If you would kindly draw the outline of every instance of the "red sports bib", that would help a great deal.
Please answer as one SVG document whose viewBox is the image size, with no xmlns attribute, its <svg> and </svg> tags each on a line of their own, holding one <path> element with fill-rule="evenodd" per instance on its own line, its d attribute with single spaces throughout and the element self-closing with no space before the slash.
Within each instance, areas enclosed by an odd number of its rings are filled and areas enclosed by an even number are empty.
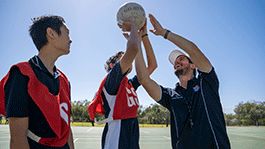
<svg viewBox="0 0 265 149">
<path fill-rule="evenodd" d="M 125 119 L 138 117 L 137 116 L 137 110 L 139 106 L 139 103 L 136 92 L 135 92 L 134 88 L 130 82 L 128 82 L 128 78 L 126 77 L 124 77 L 120 84 L 118 92 L 116 98 L 115 104 L 113 110 L 113 120 Z M 101 94 L 105 83 L 106 77 L 105 77 L 100 86 L 94 98 L 88 108 L 89 115 L 92 120 L 94 121 L 94 117 L 96 113 L 102 114 L 103 115 L 105 114 L 102 103 L 103 103 L 102 95 Z"/>
<path fill-rule="evenodd" d="M 58 70 L 60 73 L 59 80 L 60 86 L 58 95 L 55 96 L 50 93 L 47 87 L 38 80 L 31 67 L 28 62 L 22 62 L 24 63 L 19 63 L 11 67 L 17 66 L 20 70 L 22 74 L 27 76 L 30 78 L 28 84 L 28 92 L 33 100 L 41 110 L 50 126 L 57 136 L 53 138 L 40 138 L 39 143 L 47 146 L 58 147 L 65 145 L 68 140 L 69 135 L 70 123 L 71 104 L 70 101 L 70 87 L 66 76 L 62 72 Z M 10 72 L 0 81 L 0 110 L 1 114 L 5 115 L 4 102 L 5 101 L 4 94 L 4 88 L 5 84 L 8 79 Z"/>
</svg>

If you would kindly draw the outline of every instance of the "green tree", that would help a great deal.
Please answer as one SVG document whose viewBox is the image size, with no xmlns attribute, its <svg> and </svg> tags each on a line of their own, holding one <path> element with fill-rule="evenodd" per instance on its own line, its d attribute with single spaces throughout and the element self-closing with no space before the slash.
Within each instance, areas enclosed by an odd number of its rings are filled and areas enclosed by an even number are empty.
<svg viewBox="0 0 265 149">
<path fill-rule="evenodd" d="M 243 112 L 244 114 L 243 109 L 244 103 L 242 102 L 240 102 L 236 107 L 234 110 L 235 114 L 236 112 L 236 116 L 237 122 L 235 122 L 239 125 L 243 124 L 241 123 L 241 119 L 245 118 L 244 117 L 244 116 Z"/>
<path fill-rule="evenodd" d="M 248 125 L 256 125 L 258 126 L 259 124 L 263 125 L 265 118 L 265 102 L 251 101 L 251 102 L 249 101 L 245 103 L 241 102 L 237 105 L 234 111 L 235 111 L 237 119 L 239 123 L 239 124 Z"/>
<path fill-rule="evenodd" d="M 262 115 L 264 111 L 263 112 L 263 107 L 262 107 L 263 105 L 259 102 L 254 102 L 254 105 L 252 106 L 250 111 L 249 112 L 248 117 L 253 120 L 256 124 L 258 127 L 259 123 L 258 125 L 258 120 L 262 119 L 263 116 Z"/>
<path fill-rule="evenodd" d="M 233 120 L 236 118 L 236 115 L 230 114 L 224 114 L 227 127 L 228 126 L 234 125 L 237 123 Z"/>
<path fill-rule="evenodd" d="M 167 125 L 169 124 L 169 120 L 170 114 L 168 110 L 162 106 L 157 104 L 151 104 L 151 105 L 144 110 L 143 110 L 139 116 L 138 114 L 139 123 L 143 123 L 156 124 L 167 124 Z M 142 110 L 142 108 L 140 109 Z"/>
<path fill-rule="evenodd" d="M 84 122 L 88 122 L 91 121 L 89 117 L 89 114 L 87 110 L 88 108 L 89 103 L 90 105 L 90 100 L 89 102 L 86 98 L 85 100 L 80 100 L 72 102 L 71 108 L 72 110 L 72 117 L 74 121 Z"/>
</svg>

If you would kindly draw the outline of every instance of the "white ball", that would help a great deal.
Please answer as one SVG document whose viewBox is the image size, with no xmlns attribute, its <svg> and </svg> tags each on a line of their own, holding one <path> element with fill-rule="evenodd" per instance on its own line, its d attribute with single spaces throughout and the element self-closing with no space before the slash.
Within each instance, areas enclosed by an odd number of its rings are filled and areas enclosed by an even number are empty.
<svg viewBox="0 0 265 149">
<path fill-rule="evenodd" d="M 124 4 L 119 8 L 119 9 L 117 13 L 117 22 L 119 23 L 126 22 L 130 22 L 130 21 L 135 23 L 138 27 L 140 29 L 142 28 L 145 22 L 145 12 L 142 6 L 137 3 L 133 2 L 128 2 Z"/>
</svg>

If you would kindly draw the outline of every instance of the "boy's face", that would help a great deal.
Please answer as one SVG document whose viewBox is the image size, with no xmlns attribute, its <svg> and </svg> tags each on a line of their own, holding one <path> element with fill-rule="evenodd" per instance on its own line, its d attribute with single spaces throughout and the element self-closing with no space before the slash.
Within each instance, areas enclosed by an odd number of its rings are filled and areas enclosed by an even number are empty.
<svg viewBox="0 0 265 149">
<path fill-rule="evenodd" d="M 64 23 L 65 24 L 60 27 L 61 34 L 56 36 L 57 37 L 56 41 L 57 40 L 56 48 L 60 50 L 63 54 L 68 54 L 70 51 L 70 45 L 72 42 L 71 38 L 69 36 L 69 30 L 66 24 Z"/>
</svg>

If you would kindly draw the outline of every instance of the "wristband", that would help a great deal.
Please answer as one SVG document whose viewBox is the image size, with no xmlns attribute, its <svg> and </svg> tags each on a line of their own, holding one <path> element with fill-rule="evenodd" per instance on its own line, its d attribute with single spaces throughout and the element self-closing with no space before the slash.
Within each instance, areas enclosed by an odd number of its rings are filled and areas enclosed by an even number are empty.
<svg viewBox="0 0 265 149">
<path fill-rule="evenodd" d="M 167 30 L 164 36 L 164 37 L 166 40 L 169 33 L 170 32 L 172 31 L 168 30 Z"/>
<path fill-rule="evenodd" d="M 148 36 L 148 34 L 147 33 L 143 35 L 142 38 L 146 36 Z"/>
</svg>

